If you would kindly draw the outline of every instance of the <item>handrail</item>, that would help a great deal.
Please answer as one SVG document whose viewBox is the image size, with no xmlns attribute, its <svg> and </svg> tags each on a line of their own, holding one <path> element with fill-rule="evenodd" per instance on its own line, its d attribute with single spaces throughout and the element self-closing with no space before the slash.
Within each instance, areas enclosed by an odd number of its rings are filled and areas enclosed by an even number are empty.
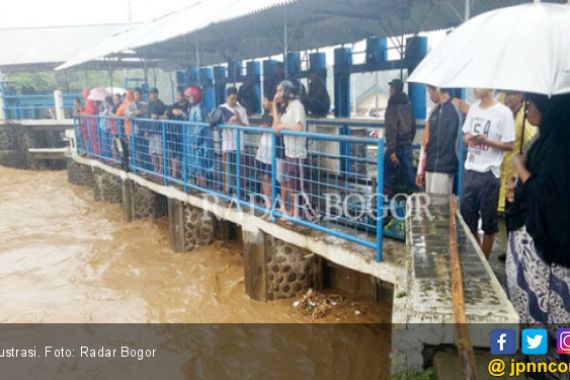
<svg viewBox="0 0 570 380">
<path fill-rule="evenodd" d="M 150 175 L 165 185 L 174 184 L 182 186 L 186 192 L 190 189 L 212 195 L 268 215 L 275 221 L 283 219 L 375 250 L 377 262 L 382 260 L 383 239 L 382 202 L 375 202 L 370 199 L 383 199 L 382 179 L 384 174 L 383 153 L 384 139 L 284 130 L 278 133 L 267 127 L 218 125 L 211 131 L 208 123 L 140 118 L 127 119 L 122 117 L 97 115 L 84 115 L 74 120 L 77 152 L 106 163 L 118 165 L 127 163 L 132 172 Z M 316 206 L 316 210 L 322 217 L 323 203 L 327 194 L 347 196 L 343 206 L 348 209 L 325 220 L 283 214 L 276 207 L 284 185 L 291 191 L 292 181 L 301 181 L 298 195 L 307 199 Z M 329 148 L 321 144 L 311 147 L 306 144 L 307 156 L 306 163 L 297 163 L 299 172 L 284 168 L 282 174 L 277 174 L 282 161 L 277 159 L 281 150 L 276 141 L 279 135 L 301 137 L 307 140 L 330 144 Z M 251 149 L 256 140 L 246 140 L 247 135 L 271 135 L 271 165 L 265 169 L 258 168 L 256 158 Z M 271 208 L 266 208 L 267 203 L 254 202 L 259 194 L 264 176 L 270 176 L 271 191 Z M 128 145 L 129 157 L 117 157 L 113 147 L 115 136 Z M 228 137 L 234 139 L 234 150 L 224 150 L 221 141 L 222 131 L 236 131 Z M 335 156 L 327 149 L 343 145 L 362 147 L 359 154 L 354 154 L 350 149 Z M 366 216 L 352 219 L 351 210 L 362 210 Z M 125 134 L 125 121 L 132 123 L 129 136 Z M 362 200 L 361 204 L 356 196 L 373 196 Z M 376 168 L 371 172 L 365 168 L 368 164 Z M 353 173 L 350 169 L 354 165 L 361 165 Z M 373 152 L 373 158 L 366 152 Z"/>
</svg>

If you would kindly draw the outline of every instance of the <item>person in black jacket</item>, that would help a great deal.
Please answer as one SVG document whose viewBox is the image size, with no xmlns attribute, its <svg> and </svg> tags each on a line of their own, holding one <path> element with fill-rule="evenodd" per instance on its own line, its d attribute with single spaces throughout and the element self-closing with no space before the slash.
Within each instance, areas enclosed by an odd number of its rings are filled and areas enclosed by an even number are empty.
<svg viewBox="0 0 570 380">
<path fill-rule="evenodd" d="M 415 175 L 412 160 L 412 142 L 415 136 L 416 130 L 416 122 L 412 106 L 406 94 L 403 90 L 403 83 L 400 79 L 395 79 L 389 83 L 390 85 L 390 96 L 385 113 L 385 136 L 387 147 L 384 159 L 384 187 L 387 194 L 392 195 L 398 192 L 412 192 L 416 190 Z"/>
<path fill-rule="evenodd" d="M 462 122 L 462 116 L 452 101 L 449 91 L 445 89 L 440 89 L 428 85 L 428 91 L 430 98 L 436 105 L 429 117 L 424 136 L 424 141 L 422 145 L 422 157 L 425 153 L 425 159 L 420 160 L 420 169 L 415 183 L 422 188 L 425 184 L 425 192 L 436 194 L 451 194 L 454 180 L 458 167 L 458 140 L 459 132 Z"/>
</svg>

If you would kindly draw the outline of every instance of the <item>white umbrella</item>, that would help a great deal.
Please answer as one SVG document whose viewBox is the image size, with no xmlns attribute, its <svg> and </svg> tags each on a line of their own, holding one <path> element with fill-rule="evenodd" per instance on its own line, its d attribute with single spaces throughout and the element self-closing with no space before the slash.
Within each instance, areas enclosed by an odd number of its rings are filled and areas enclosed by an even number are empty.
<svg viewBox="0 0 570 380">
<path fill-rule="evenodd" d="M 121 94 L 121 95 L 127 92 L 128 91 L 123 88 L 119 87 L 106 87 L 105 90 L 109 93 L 113 95 L 116 94 Z"/>
<path fill-rule="evenodd" d="M 109 97 L 110 93 L 105 88 L 99 87 L 100 88 L 95 88 L 91 89 L 88 96 L 88 100 L 96 101 L 100 101 L 103 102 L 108 95 Z"/>
<path fill-rule="evenodd" d="M 442 41 L 441 45 L 428 54 L 409 77 L 407 81 L 430 84 L 437 87 L 458 88 L 486 88 L 539 93 L 547 95 L 570 93 L 570 5 L 535 2 L 528 4 L 499 9 L 482 14 L 462 24 Z"/>
</svg>

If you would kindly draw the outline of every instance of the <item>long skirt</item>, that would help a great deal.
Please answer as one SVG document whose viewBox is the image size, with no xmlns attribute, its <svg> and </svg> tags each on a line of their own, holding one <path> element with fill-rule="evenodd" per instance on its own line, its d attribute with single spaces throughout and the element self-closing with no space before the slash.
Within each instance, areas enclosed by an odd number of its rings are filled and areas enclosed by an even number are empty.
<svg viewBox="0 0 570 380">
<path fill-rule="evenodd" d="M 531 362 L 554 362 L 567 361 L 566 357 L 561 357 L 557 352 L 557 328 L 570 328 L 570 269 L 556 264 L 549 264 L 544 261 L 537 251 L 533 240 L 524 227 L 509 233 L 506 267 L 507 287 L 509 299 L 518 313 L 520 318 L 521 329 L 531 327 L 548 329 L 548 351 L 546 355 L 528 356 L 524 359 Z M 556 374 L 533 373 L 526 376 L 536 379 L 570 379 L 570 373 Z"/>
<path fill-rule="evenodd" d="M 566 324 L 570 326 L 570 269 L 556 264 L 546 264 L 538 254 L 533 240 L 524 227 L 510 233 L 506 266 L 507 288 L 510 300 L 519 314 L 521 324 L 545 323 L 552 324 Z"/>
</svg>

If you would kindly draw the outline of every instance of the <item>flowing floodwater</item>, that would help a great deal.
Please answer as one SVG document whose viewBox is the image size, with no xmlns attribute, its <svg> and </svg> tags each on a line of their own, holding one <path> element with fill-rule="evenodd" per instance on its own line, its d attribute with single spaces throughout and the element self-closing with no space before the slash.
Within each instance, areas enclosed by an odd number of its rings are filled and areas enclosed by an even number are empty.
<svg viewBox="0 0 570 380">
<path fill-rule="evenodd" d="M 187 254 L 176 254 L 169 249 L 167 219 L 124 222 L 121 206 L 94 201 L 91 189 L 68 185 L 65 172 L 32 172 L 0 167 L 0 329 L 0 347 L 40 347 L 56 344 L 66 348 L 89 344 L 94 348 L 127 345 L 134 347 L 151 347 L 159 352 L 159 358 L 98 360 L 75 357 L 53 360 L 44 357 L 35 361 L 3 361 L 3 376 L 28 379 L 49 374 L 56 378 L 167 378 L 171 379 L 298 378 L 387 378 L 389 373 L 390 327 L 378 323 L 390 321 L 390 307 L 367 300 L 350 297 L 320 322 L 339 322 L 343 324 L 306 324 L 311 321 L 292 305 L 292 299 L 263 303 L 250 300 L 244 291 L 244 268 L 238 244 L 217 242 L 210 247 Z M 133 324 L 132 323 L 165 322 L 170 324 Z M 42 324 L 13 324 L 25 322 Z M 82 324 L 58 324 L 66 322 Z"/>
<path fill-rule="evenodd" d="M 244 291 L 244 271 L 239 246 L 218 242 L 211 246 L 188 254 L 176 254 L 169 249 L 167 219 L 124 222 L 121 206 L 94 201 L 91 189 L 68 185 L 65 172 L 37 172 L 0 168 L 0 304 L 0 322 L 166 322 L 170 323 L 287 322 L 305 322 L 310 320 L 292 307 L 291 299 L 264 303 L 250 300 Z M 366 300 L 350 298 L 323 320 L 329 322 L 389 322 L 390 309 Z"/>
</svg>

